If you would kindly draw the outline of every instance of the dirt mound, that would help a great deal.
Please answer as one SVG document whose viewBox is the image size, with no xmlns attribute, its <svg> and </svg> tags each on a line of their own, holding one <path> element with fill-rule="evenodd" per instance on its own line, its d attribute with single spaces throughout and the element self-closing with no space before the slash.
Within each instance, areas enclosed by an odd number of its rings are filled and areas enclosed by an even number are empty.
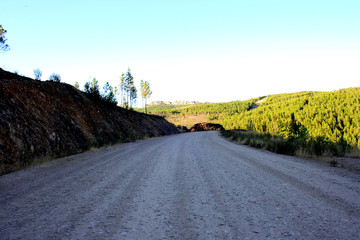
<svg viewBox="0 0 360 240">
<path fill-rule="evenodd" d="M 178 125 L 177 124 L 177 129 L 181 132 L 190 132 L 190 131 L 186 126 Z"/>
<path fill-rule="evenodd" d="M 190 128 L 190 132 L 202 131 L 206 131 L 217 130 L 217 131 L 224 130 L 223 126 L 219 124 L 209 123 L 197 123 Z"/>
<path fill-rule="evenodd" d="M 131 141 L 143 138 L 178 133 L 177 128 L 162 117 L 148 115 L 124 109 L 93 98 L 70 85 L 61 83 L 37 81 L 8 72 L 0 69 L 0 174 L 9 172 L 22 166 L 31 163 L 34 159 L 45 156 L 63 156 L 83 151 L 92 146 L 100 146 L 106 144 Z"/>
</svg>

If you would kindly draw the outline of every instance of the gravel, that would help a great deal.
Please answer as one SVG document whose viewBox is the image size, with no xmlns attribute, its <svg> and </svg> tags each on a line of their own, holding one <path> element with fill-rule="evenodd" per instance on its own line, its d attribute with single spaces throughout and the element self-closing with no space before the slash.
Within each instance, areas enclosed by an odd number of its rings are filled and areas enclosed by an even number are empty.
<svg viewBox="0 0 360 240">
<path fill-rule="evenodd" d="M 117 145 L 56 160 L 31 168 L 6 175 L 0 177 L 0 239 L 7 239 L 360 239 L 360 175 L 345 169 L 331 167 L 320 162 L 280 155 L 235 144 L 224 139 L 216 132 L 195 132 L 164 137 Z"/>
</svg>

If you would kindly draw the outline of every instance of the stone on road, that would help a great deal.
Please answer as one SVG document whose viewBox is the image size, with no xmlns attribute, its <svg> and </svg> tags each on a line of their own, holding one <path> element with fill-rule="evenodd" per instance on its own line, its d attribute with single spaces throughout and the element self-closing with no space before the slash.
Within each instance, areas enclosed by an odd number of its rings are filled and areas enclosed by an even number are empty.
<svg viewBox="0 0 360 240">
<path fill-rule="evenodd" d="M 360 176 L 340 168 L 333 168 L 318 162 L 280 155 L 235 144 L 223 139 L 218 132 L 195 132 L 117 145 L 56 160 L 31 168 L 6 175 L 0 177 L 0 239 L 7 239 L 360 239 Z"/>
</svg>

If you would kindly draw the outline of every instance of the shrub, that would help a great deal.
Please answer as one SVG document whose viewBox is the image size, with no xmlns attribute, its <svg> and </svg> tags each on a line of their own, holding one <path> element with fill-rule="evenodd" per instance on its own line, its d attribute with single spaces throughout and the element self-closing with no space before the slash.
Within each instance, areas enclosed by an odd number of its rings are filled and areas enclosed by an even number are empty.
<svg viewBox="0 0 360 240">
<path fill-rule="evenodd" d="M 37 80 L 41 80 L 42 75 L 42 71 L 38 68 L 33 70 L 34 74 L 34 79 Z"/>
<path fill-rule="evenodd" d="M 59 74 L 56 74 L 54 73 L 50 75 L 49 80 L 55 82 L 60 82 L 61 80 L 61 78 Z"/>
<path fill-rule="evenodd" d="M 237 130 L 223 130 L 222 132 L 223 136 L 232 140 L 248 145 L 255 147 L 264 149 L 281 154 L 307 156 L 309 157 L 314 156 L 318 157 L 323 156 L 331 157 L 334 156 L 345 156 L 349 152 L 353 150 L 347 143 L 345 140 L 342 140 L 337 143 L 333 143 L 327 140 L 323 137 L 318 137 L 308 140 L 303 139 L 302 137 L 296 138 L 293 137 L 286 139 L 280 136 L 272 135 L 268 133 L 264 134 L 251 131 Z M 336 166 L 335 162 L 331 165 Z"/>
</svg>

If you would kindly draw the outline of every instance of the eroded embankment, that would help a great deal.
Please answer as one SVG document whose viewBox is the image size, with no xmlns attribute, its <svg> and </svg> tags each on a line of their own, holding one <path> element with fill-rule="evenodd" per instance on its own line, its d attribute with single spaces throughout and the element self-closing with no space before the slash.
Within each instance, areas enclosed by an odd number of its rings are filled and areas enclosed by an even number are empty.
<svg viewBox="0 0 360 240">
<path fill-rule="evenodd" d="M 0 174 L 9 172 L 29 164 L 35 159 L 47 156 L 61 156 L 76 153 L 87 149 L 92 146 L 100 146 L 106 144 L 131 141 L 148 137 L 159 136 L 177 133 L 177 129 L 163 118 L 135 112 L 111 105 L 93 98 L 70 85 L 61 83 L 37 81 L 8 72 L 0 70 Z"/>
</svg>

